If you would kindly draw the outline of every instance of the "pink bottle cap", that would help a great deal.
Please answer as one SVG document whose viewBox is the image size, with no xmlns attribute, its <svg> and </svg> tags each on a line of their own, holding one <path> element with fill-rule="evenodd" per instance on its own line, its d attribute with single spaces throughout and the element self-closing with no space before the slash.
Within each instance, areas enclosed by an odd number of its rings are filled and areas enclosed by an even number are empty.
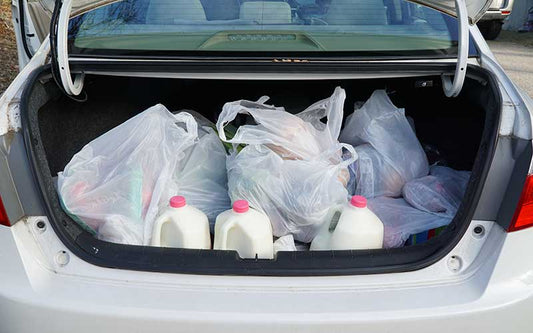
<svg viewBox="0 0 533 333">
<path fill-rule="evenodd" d="M 180 208 L 185 206 L 186 205 L 186 201 L 184 197 L 182 196 L 172 196 L 170 200 L 170 207 L 176 208 Z"/>
<path fill-rule="evenodd" d="M 356 195 L 351 197 L 350 203 L 351 205 L 360 208 L 365 208 L 367 205 L 367 200 L 364 196 Z"/>
<path fill-rule="evenodd" d="M 249 205 L 247 201 L 245 200 L 238 200 L 233 203 L 233 210 L 238 213 L 244 213 L 248 211 L 249 209 Z"/>
</svg>

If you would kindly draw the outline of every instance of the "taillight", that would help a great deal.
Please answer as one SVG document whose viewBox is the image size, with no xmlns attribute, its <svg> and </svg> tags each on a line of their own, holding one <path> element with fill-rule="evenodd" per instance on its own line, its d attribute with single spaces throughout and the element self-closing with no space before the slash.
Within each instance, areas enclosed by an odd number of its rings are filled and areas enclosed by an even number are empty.
<svg viewBox="0 0 533 333">
<path fill-rule="evenodd" d="M 1 196 L 0 199 L 0 225 L 9 226 L 11 225 L 8 218 L 3 202 Z"/>
<path fill-rule="evenodd" d="M 510 225 L 508 229 L 509 232 L 519 230 L 533 226 L 533 175 L 528 175 L 525 182 L 520 198 L 519 202 Z"/>
<path fill-rule="evenodd" d="M 508 15 L 512 12 L 510 11 L 501 11 L 501 14 L 504 15 Z"/>
</svg>

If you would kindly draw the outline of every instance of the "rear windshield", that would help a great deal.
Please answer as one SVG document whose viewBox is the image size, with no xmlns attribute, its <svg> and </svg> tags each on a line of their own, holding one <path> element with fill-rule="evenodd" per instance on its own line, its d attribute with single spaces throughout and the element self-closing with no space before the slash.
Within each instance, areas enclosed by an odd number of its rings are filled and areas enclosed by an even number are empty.
<svg viewBox="0 0 533 333">
<path fill-rule="evenodd" d="M 278 0 L 266 1 L 244 0 L 124 0 L 96 9 L 72 19 L 69 26 L 70 52 L 81 54 L 86 53 L 123 54 L 161 52 L 207 54 L 228 52 L 241 54 L 252 53 L 264 54 L 277 53 L 326 54 L 330 53 L 351 54 L 365 53 L 378 54 L 455 54 L 457 44 L 457 24 L 455 19 L 429 8 L 401 0 Z"/>
</svg>

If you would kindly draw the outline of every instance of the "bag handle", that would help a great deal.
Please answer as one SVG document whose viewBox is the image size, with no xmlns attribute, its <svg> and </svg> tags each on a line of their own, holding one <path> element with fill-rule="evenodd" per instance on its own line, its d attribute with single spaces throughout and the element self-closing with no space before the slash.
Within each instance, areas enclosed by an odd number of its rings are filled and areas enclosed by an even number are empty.
<svg viewBox="0 0 533 333">
<path fill-rule="evenodd" d="M 323 131 L 329 129 L 332 139 L 336 140 L 339 136 L 342 125 L 343 114 L 344 110 L 344 102 L 346 98 L 345 90 L 340 87 L 336 87 L 332 96 L 313 104 L 301 112 L 296 115 L 304 121 L 311 123 L 317 130 Z M 326 123 L 324 124 L 320 119 L 326 118 Z"/>
<path fill-rule="evenodd" d="M 190 113 L 186 112 L 181 112 L 177 114 L 173 114 L 174 117 L 176 121 L 176 124 L 180 124 L 180 123 L 185 125 L 185 129 L 184 129 L 188 136 L 193 140 L 195 140 L 198 136 L 198 125 L 196 120 Z"/>
<path fill-rule="evenodd" d="M 350 157 L 348 159 L 344 160 L 336 165 L 340 168 L 345 168 L 352 164 L 353 163 L 358 159 L 358 155 L 353 146 L 349 144 L 345 143 L 340 143 L 333 149 L 331 149 L 322 153 L 319 157 L 321 159 L 326 159 L 336 154 L 343 149 L 345 149 L 350 153 Z"/>
<path fill-rule="evenodd" d="M 230 143 L 237 144 L 241 144 L 238 142 L 236 142 L 232 139 L 227 139 L 224 129 L 229 123 L 235 119 L 238 114 L 243 114 L 252 116 L 255 120 L 255 115 L 256 111 L 267 110 L 275 110 L 280 111 L 285 109 L 281 107 L 277 107 L 265 104 L 271 97 L 266 96 L 262 96 L 255 102 L 245 100 L 241 100 L 227 103 L 224 105 L 221 113 L 216 124 L 216 128 L 220 139 L 225 142 Z"/>
<path fill-rule="evenodd" d="M 339 162 L 339 166 L 344 168 L 347 167 L 352 164 L 358 159 L 358 155 L 353 146 L 349 144 L 343 143 L 341 143 L 340 146 L 345 149 L 350 153 L 350 158 L 345 160 L 340 163 Z"/>
</svg>

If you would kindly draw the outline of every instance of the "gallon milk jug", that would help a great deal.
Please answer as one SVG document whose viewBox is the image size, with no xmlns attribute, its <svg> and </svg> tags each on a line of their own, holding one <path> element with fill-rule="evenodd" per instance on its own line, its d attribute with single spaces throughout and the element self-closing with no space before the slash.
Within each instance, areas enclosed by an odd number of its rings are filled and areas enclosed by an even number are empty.
<svg viewBox="0 0 533 333">
<path fill-rule="evenodd" d="M 156 219 L 152 235 L 151 246 L 157 246 L 196 249 L 210 249 L 211 244 L 208 219 L 206 215 L 196 208 L 186 204 L 186 199 L 182 196 L 175 196 L 170 199 L 169 207 L 164 210 L 160 216 Z"/>
<path fill-rule="evenodd" d="M 322 227 L 320 231 L 311 243 L 310 250 L 337 250 L 360 249 L 378 249 L 383 247 L 384 228 L 383 224 L 379 218 L 367 208 L 367 201 L 365 197 L 361 196 L 353 196 L 347 205 L 339 206 L 331 210 L 327 220 Z"/>
<path fill-rule="evenodd" d="M 236 250 L 241 258 L 245 258 L 252 259 L 256 258 L 263 259 L 273 259 L 273 237 L 271 224 L 269 219 L 265 214 L 250 208 L 246 200 L 239 200 L 234 202 L 232 210 L 225 211 L 217 216 L 215 226 L 214 250 Z"/>
</svg>

